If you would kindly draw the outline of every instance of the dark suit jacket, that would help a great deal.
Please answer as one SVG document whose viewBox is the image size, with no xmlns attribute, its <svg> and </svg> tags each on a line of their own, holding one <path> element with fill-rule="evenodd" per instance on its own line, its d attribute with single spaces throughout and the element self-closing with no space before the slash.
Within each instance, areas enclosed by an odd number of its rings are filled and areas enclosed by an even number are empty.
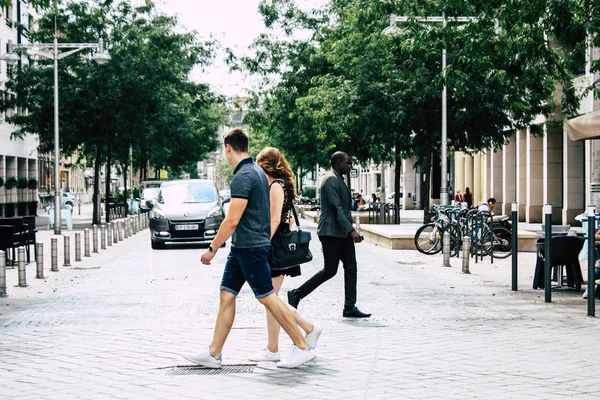
<svg viewBox="0 0 600 400">
<path fill-rule="evenodd" d="M 322 181 L 320 190 L 321 200 L 321 208 L 317 234 L 320 236 L 330 236 L 342 238 L 346 238 L 353 230 L 351 213 L 352 201 L 350 192 L 338 171 L 332 170 L 325 175 Z"/>
</svg>

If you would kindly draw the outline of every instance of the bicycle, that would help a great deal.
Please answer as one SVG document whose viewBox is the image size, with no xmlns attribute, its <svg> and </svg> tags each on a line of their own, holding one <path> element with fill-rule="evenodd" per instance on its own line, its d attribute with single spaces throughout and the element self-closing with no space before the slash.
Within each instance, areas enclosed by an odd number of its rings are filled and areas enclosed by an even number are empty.
<svg viewBox="0 0 600 400">
<path fill-rule="evenodd" d="M 452 214 L 456 211 L 456 207 L 448 208 L 444 208 L 434 205 L 434 209 L 437 214 L 432 218 L 432 222 L 424 225 L 419 228 L 415 234 L 414 239 L 414 244 L 418 251 L 424 254 L 431 255 L 439 253 L 442 249 L 442 239 L 445 232 L 450 232 L 451 248 L 451 256 L 458 254 L 459 246 L 458 238 L 460 237 L 458 223 L 454 220 L 452 220 L 448 214 Z"/>
</svg>

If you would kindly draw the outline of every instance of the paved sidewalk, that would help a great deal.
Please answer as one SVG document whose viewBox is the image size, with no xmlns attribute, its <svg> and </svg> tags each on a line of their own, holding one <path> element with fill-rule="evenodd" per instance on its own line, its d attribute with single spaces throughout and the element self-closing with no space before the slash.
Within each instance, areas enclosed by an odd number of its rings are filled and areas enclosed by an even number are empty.
<svg viewBox="0 0 600 400">
<path fill-rule="evenodd" d="M 70 267 L 60 267 L 60 272 L 45 271 L 48 279 L 36 280 L 34 263 L 27 267 L 29 288 L 16 288 L 16 270 L 7 270 L 9 297 L 0 299 L 0 398 L 13 399 L 304 399 L 528 399 L 597 398 L 600 385 L 594 354 L 598 354 L 598 319 L 585 317 L 586 305 L 580 294 L 553 293 L 554 304 L 543 304 L 543 291 L 531 290 L 535 253 L 519 254 L 519 292 L 510 292 L 510 259 L 471 264 L 471 276 L 460 273 L 460 260 L 452 259 L 452 268 L 443 268 L 441 255 L 425 256 L 414 251 L 395 251 L 364 243 L 357 246 L 359 273 L 359 309 L 373 313 L 373 318 L 356 320 L 342 318 L 343 296 L 343 271 L 300 303 L 299 311 L 326 327 L 317 349 L 318 359 L 295 370 L 279 370 L 271 363 L 259 363 L 252 373 L 201 375 L 207 371 L 190 366 L 179 354 L 209 344 L 218 305 L 218 286 L 228 248 L 219 251 L 212 266 L 202 266 L 198 260 L 206 245 L 180 245 L 163 251 L 150 249 L 148 231 L 144 231 Z M 249 288 L 244 287 L 237 301 L 237 318 L 223 354 L 227 366 L 251 364 L 245 358 L 266 344 L 264 309 L 256 302 Z M 314 224 L 302 222 L 315 236 L 311 244 L 315 260 L 303 266 L 303 276 L 284 280 L 282 297 L 322 267 L 322 255 Z M 287 349 L 291 343 L 283 333 L 280 348 Z"/>
</svg>

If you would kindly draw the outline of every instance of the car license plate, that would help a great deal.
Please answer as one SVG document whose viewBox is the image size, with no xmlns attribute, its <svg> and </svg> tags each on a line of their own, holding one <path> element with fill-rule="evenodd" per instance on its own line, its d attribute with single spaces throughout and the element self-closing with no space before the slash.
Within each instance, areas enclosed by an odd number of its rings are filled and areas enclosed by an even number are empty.
<svg viewBox="0 0 600 400">
<path fill-rule="evenodd" d="M 185 225 L 175 225 L 175 230 L 198 230 L 199 228 L 198 224 L 189 224 Z"/>
</svg>

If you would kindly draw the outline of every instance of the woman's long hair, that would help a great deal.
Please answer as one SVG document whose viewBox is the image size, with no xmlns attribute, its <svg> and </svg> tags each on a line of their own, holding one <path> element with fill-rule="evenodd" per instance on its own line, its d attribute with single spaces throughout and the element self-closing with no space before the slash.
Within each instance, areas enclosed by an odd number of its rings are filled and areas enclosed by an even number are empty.
<svg viewBox="0 0 600 400">
<path fill-rule="evenodd" d="M 291 194 L 291 201 L 294 202 L 296 198 L 295 181 L 293 173 L 286 159 L 277 148 L 269 147 L 265 147 L 258 155 L 256 161 L 259 166 L 264 170 L 266 174 L 276 179 L 280 179 L 287 183 Z"/>
</svg>

